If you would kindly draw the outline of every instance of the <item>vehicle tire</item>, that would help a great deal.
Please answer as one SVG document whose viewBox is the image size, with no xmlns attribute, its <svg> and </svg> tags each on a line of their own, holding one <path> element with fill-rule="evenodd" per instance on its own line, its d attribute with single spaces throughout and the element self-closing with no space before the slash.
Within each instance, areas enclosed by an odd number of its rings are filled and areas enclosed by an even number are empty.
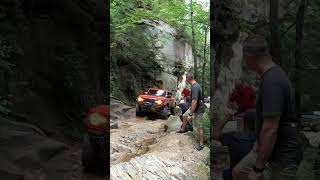
<svg viewBox="0 0 320 180">
<path fill-rule="evenodd" d="M 141 111 L 141 106 L 137 104 L 136 105 L 136 116 L 143 116 L 142 109 Z"/>
<path fill-rule="evenodd" d="M 162 111 L 162 119 L 168 119 L 169 115 L 169 108 L 166 104 L 166 107 L 165 105 Z"/>
<path fill-rule="evenodd" d="M 103 176 L 107 175 L 108 163 L 108 159 L 103 158 L 99 158 L 93 147 L 93 145 L 88 134 L 86 133 L 84 136 L 82 146 L 82 165 L 84 169 L 84 171 L 96 173 Z"/>
<path fill-rule="evenodd" d="M 96 171 L 98 167 L 97 166 L 97 158 L 95 154 L 94 150 L 91 144 L 89 135 L 86 133 L 83 138 L 82 147 L 82 164 L 84 168 L 84 170 L 89 171 Z"/>
</svg>

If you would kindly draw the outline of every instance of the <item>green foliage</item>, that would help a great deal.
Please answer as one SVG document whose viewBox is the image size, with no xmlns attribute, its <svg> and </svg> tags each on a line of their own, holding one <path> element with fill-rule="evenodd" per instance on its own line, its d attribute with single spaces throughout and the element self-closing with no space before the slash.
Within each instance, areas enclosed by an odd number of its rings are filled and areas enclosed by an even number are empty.
<svg viewBox="0 0 320 180">
<path fill-rule="evenodd" d="M 181 77 L 184 73 L 186 70 L 183 65 L 182 61 L 175 61 L 175 65 L 173 66 L 175 66 L 173 74 L 178 77 Z"/>
<path fill-rule="evenodd" d="M 140 93 L 139 91 L 151 85 L 155 80 L 155 74 L 158 72 L 163 71 L 159 64 L 156 57 L 157 52 L 159 48 L 156 44 L 157 35 L 149 31 L 147 27 L 148 25 L 141 24 L 141 25 L 134 27 L 126 32 L 124 34 L 125 38 L 117 40 L 114 45 L 111 49 L 112 54 L 111 65 L 111 92 L 112 96 L 116 97 L 125 102 L 134 102 L 136 97 Z"/>
<path fill-rule="evenodd" d="M 6 114 L 10 113 L 10 109 L 9 107 L 11 106 L 11 102 L 4 98 L 3 99 L 0 95 L 0 113 L 2 114 Z"/>
<path fill-rule="evenodd" d="M 318 59 L 320 54 L 320 45 L 319 41 L 320 37 L 319 31 L 320 31 L 320 1 L 309 1 L 309 4 L 305 12 L 304 25 L 303 29 L 304 29 L 302 49 L 303 59 L 301 63 L 303 67 L 300 69 L 295 69 L 293 64 L 295 56 L 296 27 L 293 20 L 292 22 L 283 23 L 281 27 L 282 34 L 281 38 L 282 44 L 282 58 L 284 62 L 283 66 L 290 76 L 296 71 L 301 71 L 302 84 L 301 88 L 302 94 L 310 96 L 312 107 L 304 108 L 304 110 L 315 110 L 319 108 L 320 94 L 318 93 L 320 90 L 319 82 L 320 76 L 320 63 Z M 307 104 L 301 104 L 304 106 Z"/>
<path fill-rule="evenodd" d="M 205 141 L 208 143 L 206 144 L 210 144 L 210 130 L 211 126 L 209 114 L 209 109 L 207 108 L 206 107 L 205 112 L 203 116 L 203 125 L 204 131 Z"/>
<path fill-rule="evenodd" d="M 305 147 L 304 156 L 303 154 L 303 159 L 299 167 L 297 174 L 298 179 L 309 180 L 314 180 L 318 179 L 317 175 L 315 175 L 316 171 L 315 169 L 314 171 L 314 164 L 316 159 L 317 161 L 317 158 L 316 158 L 318 154 L 317 154 L 319 150 L 318 148 L 313 148 L 315 147 L 307 146 L 309 147 Z M 319 170 L 316 172 L 319 173 Z"/>
<path fill-rule="evenodd" d="M 16 55 L 22 54 L 22 50 L 17 46 L 15 42 L 8 40 L 8 39 L 1 36 L 0 37 L 0 69 L 11 70 L 12 67 L 14 67 L 14 64 L 10 63 L 10 60 Z"/>
<path fill-rule="evenodd" d="M 115 38 L 122 35 L 130 29 L 136 27 L 143 19 L 156 20 L 160 20 L 165 22 L 176 28 L 187 39 L 191 40 L 191 24 L 189 12 L 189 5 L 183 0 L 156 0 L 150 1 L 130 0 L 112 0 L 110 9 L 111 19 L 111 32 Z M 193 2 L 193 6 L 195 26 L 196 40 L 199 53 L 203 50 L 201 44 L 202 42 L 203 44 L 204 28 L 208 27 L 209 23 L 209 16 L 208 12 L 204 10 L 202 6 L 196 2 Z"/>
<path fill-rule="evenodd" d="M 128 99 L 133 101 L 138 93 L 136 89 L 140 90 L 151 84 L 147 83 L 155 80 L 155 74 L 162 71 L 160 64 L 164 59 L 158 56 L 159 49 L 158 44 L 157 34 L 149 30 L 150 25 L 146 24 L 146 20 L 150 20 L 153 22 L 162 21 L 172 26 L 177 32 L 176 39 L 185 40 L 191 44 L 191 25 L 189 3 L 188 1 L 180 0 L 111 0 L 110 5 L 111 23 L 110 27 L 111 31 L 111 49 L 112 59 L 111 57 L 112 94 L 119 98 L 125 92 L 130 92 Z M 209 23 L 209 13 L 203 9 L 201 5 L 193 1 L 193 6 L 195 25 L 196 49 L 197 55 L 203 55 L 204 42 L 204 28 L 207 28 Z M 182 75 L 183 68 L 177 66 L 173 73 L 178 76 Z M 131 78 L 131 82 L 124 83 L 126 78 Z M 207 60 L 209 52 L 207 49 Z M 125 71 L 126 74 L 121 74 Z"/>
</svg>

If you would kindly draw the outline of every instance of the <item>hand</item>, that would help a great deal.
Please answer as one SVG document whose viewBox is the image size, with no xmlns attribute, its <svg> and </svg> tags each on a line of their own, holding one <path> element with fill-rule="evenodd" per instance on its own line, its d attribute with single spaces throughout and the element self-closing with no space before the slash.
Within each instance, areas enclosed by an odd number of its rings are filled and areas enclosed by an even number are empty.
<svg viewBox="0 0 320 180">
<path fill-rule="evenodd" d="M 192 116 L 188 115 L 187 121 L 188 120 L 190 122 L 192 118 Z"/>
<path fill-rule="evenodd" d="M 247 178 L 247 180 L 263 180 L 263 174 L 259 172 L 257 173 L 252 170 L 249 174 Z"/>
<path fill-rule="evenodd" d="M 258 150 L 258 142 L 256 141 L 252 149 L 253 152 L 257 152 Z"/>
</svg>

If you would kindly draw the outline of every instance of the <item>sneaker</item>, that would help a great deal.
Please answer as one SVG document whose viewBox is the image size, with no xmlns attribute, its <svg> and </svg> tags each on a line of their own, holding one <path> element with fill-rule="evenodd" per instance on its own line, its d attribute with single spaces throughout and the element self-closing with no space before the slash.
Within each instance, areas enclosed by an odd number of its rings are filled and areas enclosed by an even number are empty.
<svg viewBox="0 0 320 180">
<path fill-rule="evenodd" d="M 181 129 L 175 133 L 186 133 L 187 131 L 188 130 L 184 130 Z"/>
<path fill-rule="evenodd" d="M 205 146 L 201 144 L 197 144 L 195 147 L 195 149 L 197 149 L 199 151 L 203 149 L 204 147 Z"/>
</svg>

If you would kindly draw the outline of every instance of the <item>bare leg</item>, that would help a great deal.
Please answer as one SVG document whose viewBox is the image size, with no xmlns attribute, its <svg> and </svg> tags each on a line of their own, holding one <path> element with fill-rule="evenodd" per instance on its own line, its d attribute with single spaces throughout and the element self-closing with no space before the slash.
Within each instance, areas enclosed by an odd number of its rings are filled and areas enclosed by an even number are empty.
<svg viewBox="0 0 320 180">
<path fill-rule="evenodd" d="M 183 117 L 182 125 L 181 130 L 184 131 L 185 131 L 187 123 L 188 122 L 187 117 Z"/>
<path fill-rule="evenodd" d="M 204 132 L 203 128 L 198 128 L 199 140 L 199 141 L 202 146 L 204 143 Z"/>
<path fill-rule="evenodd" d="M 232 179 L 235 180 L 246 180 L 248 175 L 249 174 L 243 173 L 242 173 L 234 169 L 233 168 L 232 175 Z"/>
<path fill-rule="evenodd" d="M 188 121 L 189 110 L 187 111 L 183 114 L 183 118 L 181 130 L 184 131 L 186 130 L 186 128 Z"/>
</svg>

